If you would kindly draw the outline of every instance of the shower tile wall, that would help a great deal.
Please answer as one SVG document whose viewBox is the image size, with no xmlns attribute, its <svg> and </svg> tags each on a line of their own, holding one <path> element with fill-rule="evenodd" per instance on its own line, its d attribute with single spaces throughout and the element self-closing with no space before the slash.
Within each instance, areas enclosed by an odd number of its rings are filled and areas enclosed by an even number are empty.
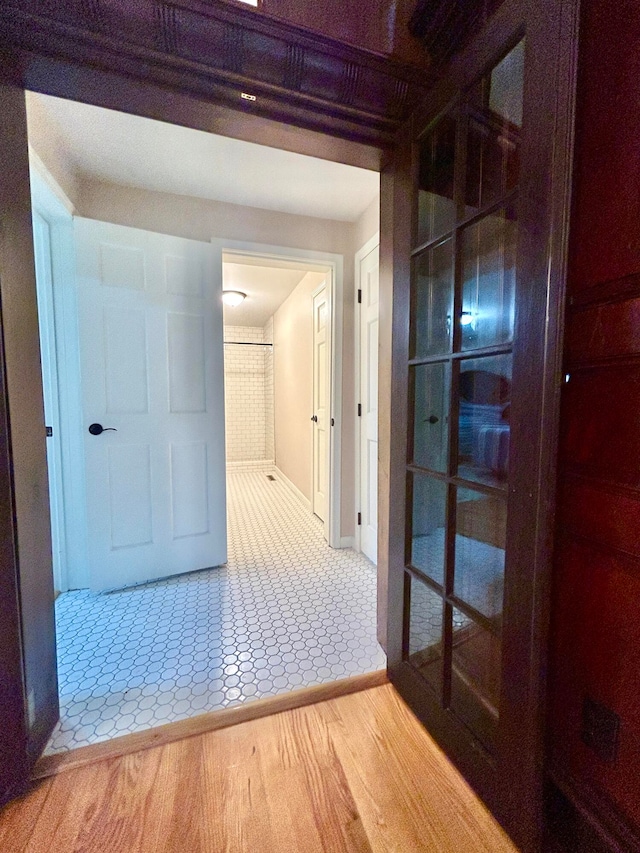
<svg viewBox="0 0 640 853">
<path fill-rule="evenodd" d="M 225 399 L 226 421 L 226 452 L 228 465 L 241 467 L 241 463 L 264 461 L 273 462 L 273 355 L 270 347 L 225 345 Z M 225 342 L 265 343 L 265 330 L 260 328 L 224 325 Z"/>
</svg>

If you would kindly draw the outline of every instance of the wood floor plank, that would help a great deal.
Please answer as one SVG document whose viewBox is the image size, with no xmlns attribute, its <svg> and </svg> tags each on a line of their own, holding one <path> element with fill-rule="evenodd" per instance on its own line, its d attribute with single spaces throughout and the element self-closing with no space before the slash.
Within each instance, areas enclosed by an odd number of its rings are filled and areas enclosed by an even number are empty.
<svg viewBox="0 0 640 853">
<path fill-rule="evenodd" d="M 35 784 L 29 792 L 5 806 L 0 812 L 0 850 L 4 853 L 23 853 L 43 808 L 51 787 L 51 780 L 45 780 Z"/>
<path fill-rule="evenodd" d="M 54 776 L 0 812 L 0 851 L 9 853 L 335 853 L 518 853 L 503 832 L 389 684 L 352 694 L 115 758 L 107 759 Z"/>
<path fill-rule="evenodd" d="M 392 687 L 388 685 L 366 692 L 357 704 L 346 701 L 319 708 L 318 713 L 329 715 L 328 724 L 375 851 L 399 850 L 403 852 L 431 850 L 467 853 L 517 853 L 516 849 L 482 803 L 422 727 Z"/>
<path fill-rule="evenodd" d="M 283 745 L 283 752 L 294 767 L 302 769 L 302 782 L 311 806 L 314 823 L 324 851 L 351 853 L 355 851 L 371 852 L 371 847 L 341 764 L 338 758 L 325 721 L 316 711 L 314 705 L 277 718 L 279 729 L 278 741 Z"/>
<path fill-rule="evenodd" d="M 271 816 L 268 806 L 268 797 L 257 754 L 259 741 L 264 737 L 263 727 L 259 724 L 242 725 L 226 730 L 214 738 L 204 737 L 204 768 L 208 798 L 207 824 L 211 825 L 216 821 L 215 832 L 207 841 L 213 845 L 207 849 L 226 851 L 274 849 L 275 837 Z"/>
<path fill-rule="evenodd" d="M 260 729 L 251 733 L 264 783 L 270 817 L 278 847 L 284 853 L 296 853 L 302 849 L 307 853 L 323 853 L 324 847 L 316 826 L 313 808 L 306 783 L 305 769 L 291 752 L 289 737 L 282 737 L 284 718 L 288 719 L 289 714 L 266 718 L 261 721 Z"/>
<path fill-rule="evenodd" d="M 78 837 L 83 834 L 85 824 L 99 808 L 107 793 L 113 764 L 107 761 L 103 764 L 84 768 L 67 777 L 62 777 L 52 785 L 24 853 L 72 853 L 83 848 L 78 845 Z"/>
</svg>

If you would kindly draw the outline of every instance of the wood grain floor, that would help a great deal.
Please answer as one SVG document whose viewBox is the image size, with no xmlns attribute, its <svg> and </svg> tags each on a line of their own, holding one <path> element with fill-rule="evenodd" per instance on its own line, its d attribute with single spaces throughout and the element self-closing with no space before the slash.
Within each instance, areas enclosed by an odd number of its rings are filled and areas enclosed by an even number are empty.
<svg viewBox="0 0 640 853">
<path fill-rule="evenodd" d="M 419 853 L 516 853 L 513 845 L 405 706 L 390 684 L 357 693 L 74 769 L 40 781 L 28 795 L 0 810 L 0 852 L 5 853 L 215 853 Z"/>
</svg>

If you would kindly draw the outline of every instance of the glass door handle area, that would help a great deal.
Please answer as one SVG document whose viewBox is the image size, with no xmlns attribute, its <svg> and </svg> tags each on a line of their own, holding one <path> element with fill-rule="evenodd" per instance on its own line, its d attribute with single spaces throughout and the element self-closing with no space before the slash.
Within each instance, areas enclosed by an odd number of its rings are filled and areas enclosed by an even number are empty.
<svg viewBox="0 0 640 853">
<path fill-rule="evenodd" d="M 105 431 L 117 431 L 117 428 L 104 428 L 100 423 L 94 423 L 89 426 L 88 430 L 91 434 L 96 436 L 99 435 Z"/>
</svg>

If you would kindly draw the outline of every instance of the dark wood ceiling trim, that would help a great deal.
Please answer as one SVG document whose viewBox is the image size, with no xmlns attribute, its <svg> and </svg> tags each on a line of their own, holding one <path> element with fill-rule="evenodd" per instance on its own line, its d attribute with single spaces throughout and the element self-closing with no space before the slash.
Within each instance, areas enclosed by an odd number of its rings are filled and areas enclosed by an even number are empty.
<svg viewBox="0 0 640 853">
<path fill-rule="evenodd" d="M 1 47 L 26 71 L 34 53 L 118 72 L 207 97 L 220 104 L 337 135 L 381 145 L 391 144 L 394 134 L 431 82 L 423 71 L 282 22 L 270 20 L 248 8 L 189 0 L 166 3 L 150 0 L 123 3 L 118 0 L 5 0 L 0 15 Z M 256 100 L 241 98 L 243 91 Z"/>
</svg>

